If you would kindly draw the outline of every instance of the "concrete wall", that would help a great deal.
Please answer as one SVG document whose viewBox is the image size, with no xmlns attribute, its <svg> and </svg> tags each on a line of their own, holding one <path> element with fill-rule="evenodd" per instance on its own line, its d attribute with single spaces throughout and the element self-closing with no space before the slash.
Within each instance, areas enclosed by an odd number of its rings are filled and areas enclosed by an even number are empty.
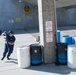
<svg viewBox="0 0 76 75">
<path fill-rule="evenodd" d="M 0 30 L 8 30 L 13 29 L 11 30 L 16 29 L 25 29 L 31 27 L 38 27 L 38 9 L 31 6 L 30 7 L 31 9 L 29 14 L 27 17 L 24 11 L 24 6 L 26 6 L 26 3 L 22 2 L 24 3 L 19 3 L 18 0 L 1 0 L 0 3 Z"/>
<path fill-rule="evenodd" d="M 57 24 L 58 26 L 62 26 L 67 25 L 68 16 L 66 15 L 68 15 L 68 11 L 64 8 L 60 8 L 58 9 L 57 10 Z"/>
<path fill-rule="evenodd" d="M 76 27 L 76 8 L 70 8 L 72 9 L 68 9 L 68 19 L 69 17 L 68 21 L 68 25 L 75 25 Z"/>
<path fill-rule="evenodd" d="M 72 25 L 76 25 L 76 8 L 58 8 L 57 11 L 57 25 L 60 26 Z"/>
<path fill-rule="evenodd" d="M 25 29 L 33 27 L 38 27 L 39 26 L 38 21 L 38 8 L 33 6 L 29 5 L 30 7 L 31 9 L 29 14 L 27 17 L 24 11 L 24 6 L 28 5 L 27 3 L 23 2 L 19 3 L 18 0 L 3 0 L 1 1 L 0 2 L 0 30 L 9 30 L 13 29 L 11 30 L 16 29 Z M 69 9 L 65 8 L 57 8 L 57 25 L 59 26 L 72 25 L 76 25 L 76 8 L 67 8 Z M 19 19 L 20 19 L 20 21 L 16 21 Z"/>
</svg>

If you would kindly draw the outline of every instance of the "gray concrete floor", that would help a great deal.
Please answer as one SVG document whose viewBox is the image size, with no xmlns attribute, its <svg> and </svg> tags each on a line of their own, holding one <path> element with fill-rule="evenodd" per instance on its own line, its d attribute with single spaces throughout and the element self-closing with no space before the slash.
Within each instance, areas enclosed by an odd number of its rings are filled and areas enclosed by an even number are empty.
<svg viewBox="0 0 76 75">
<path fill-rule="evenodd" d="M 14 51 L 12 55 L 11 56 L 11 60 L 7 60 L 6 58 L 2 61 L 0 60 L 0 75 L 76 75 L 76 70 L 71 69 L 66 66 L 68 65 L 64 66 L 59 65 L 61 66 L 55 66 L 54 62 L 53 64 L 43 64 L 39 66 L 30 66 L 30 67 L 26 69 L 22 69 L 18 67 L 17 56 L 17 48 L 22 45 L 28 45 L 33 43 L 37 43 L 36 40 L 35 36 L 36 38 L 39 34 L 39 30 L 37 29 L 30 29 L 32 30 L 27 29 L 29 30 L 24 31 L 26 30 L 18 30 L 14 31 L 15 33 L 16 39 Z M 74 36 L 76 35 L 76 28 L 75 30 L 76 27 L 62 27 L 57 29 L 61 30 L 61 38 L 63 35 L 67 35 L 68 34 Z M 1 48 L 0 53 L 0 57 L 1 59 L 3 51 L 4 45 L 4 41 L 3 36 L 0 36 L 0 50 Z"/>
</svg>

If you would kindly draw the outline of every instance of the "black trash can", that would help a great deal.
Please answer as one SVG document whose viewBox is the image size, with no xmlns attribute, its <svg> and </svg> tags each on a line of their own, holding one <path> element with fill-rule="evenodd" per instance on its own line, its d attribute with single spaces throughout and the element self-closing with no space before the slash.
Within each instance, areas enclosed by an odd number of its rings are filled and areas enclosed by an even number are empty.
<svg viewBox="0 0 76 75">
<path fill-rule="evenodd" d="M 56 64 L 59 65 L 67 65 L 67 44 L 65 43 L 57 43 L 56 54 Z"/>
<path fill-rule="evenodd" d="M 38 65 L 42 64 L 42 49 L 41 45 L 37 44 L 34 44 L 30 45 L 30 52 L 31 64 L 34 65 Z"/>
</svg>

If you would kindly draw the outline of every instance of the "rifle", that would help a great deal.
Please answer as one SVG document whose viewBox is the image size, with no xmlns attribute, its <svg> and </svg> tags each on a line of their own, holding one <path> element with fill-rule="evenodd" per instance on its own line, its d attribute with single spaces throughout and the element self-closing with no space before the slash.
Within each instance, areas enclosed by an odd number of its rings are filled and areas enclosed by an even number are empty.
<svg viewBox="0 0 76 75">
<path fill-rule="evenodd" d="M 7 32 L 5 30 L 2 34 L 4 37 L 5 35 L 5 40 L 7 45 L 8 51 L 9 52 L 8 40 L 8 36 L 9 36 Z"/>
</svg>

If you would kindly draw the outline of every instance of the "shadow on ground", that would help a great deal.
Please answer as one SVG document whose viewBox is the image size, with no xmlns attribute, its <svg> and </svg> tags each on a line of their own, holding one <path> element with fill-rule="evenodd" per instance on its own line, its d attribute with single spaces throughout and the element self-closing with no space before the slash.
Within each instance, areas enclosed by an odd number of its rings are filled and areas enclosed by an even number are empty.
<svg viewBox="0 0 76 75">
<path fill-rule="evenodd" d="M 4 62 L 7 63 L 11 63 L 18 64 L 18 63 L 17 59 L 11 58 L 9 59 L 11 60 Z"/>
<path fill-rule="evenodd" d="M 57 66 L 54 64 L 43 64 L 39 66 L 32 66 L 28 68 L 29 70 L 42 71 L 43 72 L 54 73 L 63 75 L 71 73 L 72 69 L 71 69 L 66 66 Z M 76 73 L 76 70 L 74 70 L 75 71 Z"/>
</svg>

